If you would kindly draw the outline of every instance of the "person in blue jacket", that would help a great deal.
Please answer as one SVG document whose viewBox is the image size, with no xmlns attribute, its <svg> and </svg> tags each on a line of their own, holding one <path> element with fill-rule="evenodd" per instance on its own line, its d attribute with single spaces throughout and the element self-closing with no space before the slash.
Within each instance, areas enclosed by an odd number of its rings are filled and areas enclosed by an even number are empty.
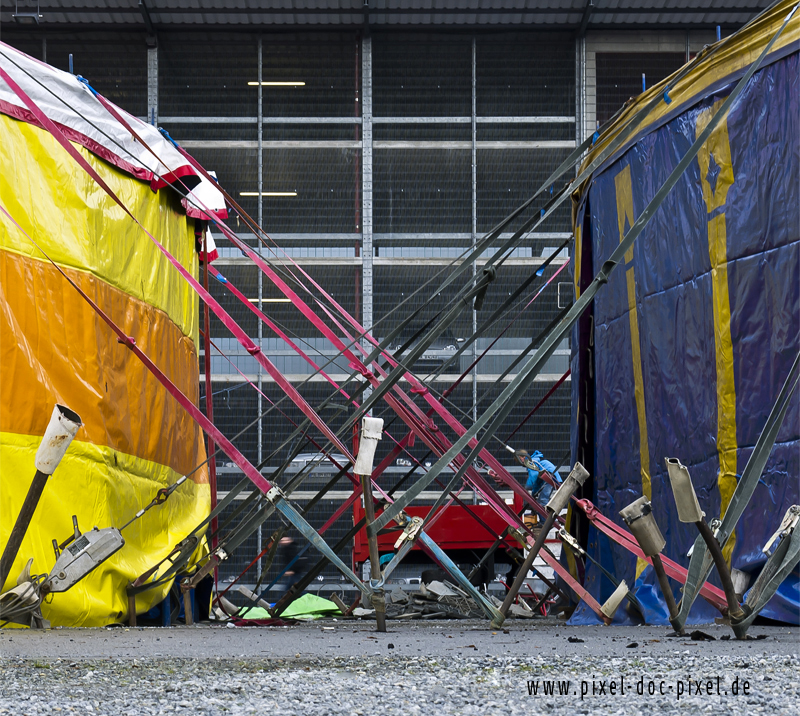
<svg viewBox="0 0 800 716">
<path fill-rule="evenodd" d="M 544 457 L 540 451 L 536 450 L 530 456 L 526 450 L 520 450 L 515 453 L 518 460 L 527 470 L 528 476 L 525 486 L 537 502 L 544 506 L 550 500 L 555 488 L 541 476 L 545 471 L 552 477 L 556 485 L 560 485 L 562 481 L 555 465 Z"/>
</svg>

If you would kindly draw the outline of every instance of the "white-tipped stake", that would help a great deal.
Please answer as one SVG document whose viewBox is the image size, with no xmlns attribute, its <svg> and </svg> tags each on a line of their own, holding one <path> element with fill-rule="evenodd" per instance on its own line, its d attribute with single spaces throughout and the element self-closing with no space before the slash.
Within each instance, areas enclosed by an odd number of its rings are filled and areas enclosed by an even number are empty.
<svg viewBox="0 0 800 716">
<path fill-rule="evenodd" d="M 362 419 L 362 428 L 358 454 L 354 468 L 354 474 L 371 476 L 373 469 L 374 456 L 376 451 L 378 441 L 382 439 L 383 419 L 366 416 Z"/>
<path fill-rule="evenodd" d="M 35 468 L 45 475 L 52 475 L 58 466 L 68 448 L 82 424 L 80 417 L 75 412 L 58 403 L 54 408 L 52 415 L 44 436 L 37 451 L 35 459 Z"/>
<path fill-rule="evenodd" d="M 580 462 L 576 462 L 572 471 L 552 497 L 546 506 L 548 510 L 557 515 L 567 506 L 570 498 L 580 486 L 581 487 L 589 476 L 588 471 L 584 468 Z"/>
<path fill-rule="evenodd" d="M 687 468 L 681 464 L 677 458 L 666 458 L 666 465 L 676 504 L 680 521 L 686 523 L 697 523 L 703 519 L 703 513 L 699 505 L 690 475 Z"/>
<path fill-rule="evenodd" d="M 645 555 L 649 557 L 660 554 L 666 543 L 652 513 L 651 504 L 646 497 L 642 496 L 623 509 L 619 513 L 633 534 Z"/>
<path fill-rule="evenodd" d="M 601 611 L 608 619 L 612 619 L 620 605 L 628 593 L 628 585 L 623 579 L 610 597 L 601 607 Z"/>
</svg>

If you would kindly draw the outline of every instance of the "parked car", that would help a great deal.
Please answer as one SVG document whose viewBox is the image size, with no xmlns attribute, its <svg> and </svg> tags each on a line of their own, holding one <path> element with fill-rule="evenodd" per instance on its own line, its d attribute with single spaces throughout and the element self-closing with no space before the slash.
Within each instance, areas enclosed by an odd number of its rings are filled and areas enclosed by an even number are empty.
<svg viewBox="0 0 800 716">
<path fill-rule="evenodd" d="M 337 463 L 341 466 L 344 466 L 349 463 L 349 459 L 344 454 L 333 453 L 326 455 L 320 451 L 315 453 L 299 453 L 292 461 L 292 465 L 301 466 L 313 462 L 322 462 L 333 461 Z"/>
</svg>

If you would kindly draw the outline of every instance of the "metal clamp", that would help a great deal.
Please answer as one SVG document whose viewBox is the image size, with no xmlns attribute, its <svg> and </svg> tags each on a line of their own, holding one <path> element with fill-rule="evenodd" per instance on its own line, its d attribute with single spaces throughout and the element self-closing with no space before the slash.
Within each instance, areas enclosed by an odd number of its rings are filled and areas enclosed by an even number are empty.
<svg viewBox="0 0 800 716">
<path fill-rule="evenodd" d="M 508 534 L 518 542 L 523 549 L 527 550 L 529 546 L 526 533 L 520 528 L 516 527 L 508 527 Z"/>
<path fill-rule="evenodd" d="M 763 554 L 768 554 L 773 545 L 778 539 L 786 536 L 794 531 L 800 521 L 800 505 L 793 505 L 787 511 L 778 529 L 767 542 L 762 550 Z"/>
<path fill-rule="evenodd" d="M 581 546 L 576 538 L 568 532 L 565 528 L 561 528 L 558 532 L 558 537 L 580 555 L 585 556 L 586 552 Z"/>
<path fill-rule="evenodd" d="M 719 518 L 715 518 L 709 521 L 709 526 L 718 542 L 722 543 L 720 532 L 722 526 L 722 522 Z"/>
<path fill-rule="evenodd" d="M 403 532 L 398 538 L 394 545 L 395 550 L 400 548 L 404 542 L 416 540 L 423 526 L 423 521 L 421 517 L 415 516 L 407 523 Z"/>
<path fill-rule="evenodd" d="M 266 499 L 272 504 L 275 505 L 278 501 L 285 500 L 286 496 L 284 492 L 277 486 L 273 486 L 265 495 Z"/>
</svg>

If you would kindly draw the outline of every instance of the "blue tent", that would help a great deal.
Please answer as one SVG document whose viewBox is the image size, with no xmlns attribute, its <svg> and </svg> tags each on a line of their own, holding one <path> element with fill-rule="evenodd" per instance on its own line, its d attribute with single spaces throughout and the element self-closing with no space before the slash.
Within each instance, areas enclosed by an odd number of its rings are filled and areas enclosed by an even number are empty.
<svg viewBox="0 0 800 716">
<path fill-rule="evenodd" d="M 573 332 L 572 381 L 574 416 L 571 451 L 592 473 L 591 499 L 603 514 L 622 524 L 618 511 L 644 493 L 652 499 L 653 511 L 667 542 L 664 554 L 683 565 L 697 532 L 693 525 L 679 523 L 663 459 L 676 456 L 690 470 L 701 506 L 709 520 L 723 513 L 800 346 L 800 62 L 800 22 L 793 21 L 649 224 Z M 594 172 L 574 198 L 576 293 L 587 285 L 783 21 L 790 4 L 757 22 L 675 84 L 642 126 Z M 761 550 L 790 505 L 800 502 L 800 408 L 796 391 L 757 490 L 725 551 L 733 567 L 755 578 L 766 560 Z M 667 623 L 667 613 L 652 569 L 584 522 L 578 527 L 587 543 L 587 551 L 611 573 L 633 585 L 649 623 Z M 768 617 L 798 624 L 800 596 L 796 571 L 761 613 Z M 590 159 L 652 98 L 667 91 L 669 78 L 628 107 L 593 149 Z M 602 603 L 615 588 L 591 563 L 586 568 L 586 587 Z M 720 615 L 700 598 L 690 614 L 689 622 L 707 622 Z M 597 623 L 597 617 L 581 606 L 572 617 L 574 623 Z M 620 609 L 618 622 L 632 618 Z"/>
</svg>

